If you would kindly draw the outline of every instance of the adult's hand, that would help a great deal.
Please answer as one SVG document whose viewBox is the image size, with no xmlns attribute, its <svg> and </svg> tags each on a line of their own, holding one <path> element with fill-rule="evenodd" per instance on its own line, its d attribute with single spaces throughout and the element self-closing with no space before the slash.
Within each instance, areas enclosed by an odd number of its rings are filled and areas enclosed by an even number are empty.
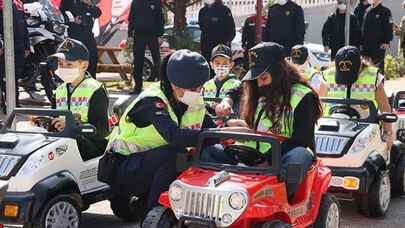
<svg viewBox="0 0 405 228">
<path fill-rule="evenodd" d="M 390 45 L 386 43 L 385 43 L 381 45 L 381 48 L 385 50 L 389 49 Z"/>
<path fill-rule="evenodd" d="M 82 24 L 80 23 L 82 22 L 80 16 L 76 16 L 74 19 L 74 23 L 78 24 Z"/>
<path fill-rule="evenodd" d="M 232 127 L 242 127 L 249 128 L 248 124 L 243 120 L 239 119 L 233 119 L 229 120 L 226 122 L 227 126 Z"/>
</svg>

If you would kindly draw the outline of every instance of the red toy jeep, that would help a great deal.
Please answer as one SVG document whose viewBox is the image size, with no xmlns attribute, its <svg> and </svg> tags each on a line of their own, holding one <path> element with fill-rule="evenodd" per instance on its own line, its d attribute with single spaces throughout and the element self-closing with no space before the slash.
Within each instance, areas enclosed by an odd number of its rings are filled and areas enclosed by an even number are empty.
<svg viewBox="0 0 405 228">
<path fill-rule="evenodd" d="M 193 160 L 198 161 L 206 139 L 212 139 L 265 142 L 272 145 L 272 166 L 268 165 L 266 161 L 259 161 L 260 165 L 244 161 L 247 157 L 254 158 L 259 152 L 246 151 L 237 146 L 233 153 L 239 160 L 237 165 L 220 164 L 200 161 L 185 171 L 172 183 L 168 192 L 162 193 L 160 200 L 161 206 L 155 208 L 149 212 L 143 223 L 143 228 L 196 227 L 234 227 L 243 228 L 258 227 L 262 228 L 279 227 L 307 227 L 313 224 L 317 227 L 338 228 L 340 223 L 340 207 L 338 201 L 327 192 L 331 178 L 331 171 L 317 160 L 307 174 L 295 195 L 289 202 L 286 191 L 286 183 L 300 183 L 299 174 L 303 171 L 301 167 L 296 165 L 290 165 L 285 175 L 281 175 L 281 154 L 279 138 L 258 134 L 233 133 L 216 131 L 208 131 L 201 134 L 199 146 Z M 231 147 L 236 145 L 227 145 Z"/>
</svg>

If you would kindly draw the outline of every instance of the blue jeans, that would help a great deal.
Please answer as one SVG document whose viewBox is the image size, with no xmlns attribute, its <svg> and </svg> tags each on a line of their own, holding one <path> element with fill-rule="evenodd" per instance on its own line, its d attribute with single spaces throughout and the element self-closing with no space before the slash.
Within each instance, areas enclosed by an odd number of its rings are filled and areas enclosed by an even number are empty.
<svg viewBox="0 0 405 228">
<path fill-rule="evenodd" d="M 281 173 L 286 173 L 286 170 L 289 164 L 298 164 L 302 166 L 304 171 L 304 176 L 299 179 L 304 179 L 306 173 L 311 167 L 314 161 L 313 155 L 310 151 L 303 147 L 297 147 L 283 154 L 281 160 Z M 208 162 L 222 163 L 227 164 L 235 164 L 238 162 L 233 158 L 224 153 L 224 146 L 218 144 L 216 145 L 210 146 L 204 149 L 201 154 L 201 160 Z M 287 184 L 287 194 L 291 200 L 301 183 L 296 184 Z M 271 156 L 268 157 L 269 164 L 271 164 Z"/>
</svg>

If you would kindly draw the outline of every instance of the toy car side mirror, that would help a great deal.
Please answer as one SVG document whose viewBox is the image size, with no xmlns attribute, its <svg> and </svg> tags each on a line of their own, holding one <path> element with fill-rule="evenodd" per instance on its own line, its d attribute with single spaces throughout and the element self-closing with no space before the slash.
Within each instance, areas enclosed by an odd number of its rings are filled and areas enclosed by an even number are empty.
<svg viewBox="0 0 405 228">
<path fill-rule="evenodd" d="M 405 143 L 405 129 L 399 129 L 397 132 L 397 140 L 402 141 L 400 142 Z"/>
<path fill-rule="evenodd" d="M 285 176 L 284 181 L 285 179 L 286 184 L 297 184 L 302 182 L 303 180 L 304 174 L 304 170 L 302 166 L 303 165 L 297 164 L 292 163 L 287 165 Z"/>
<path fill-rule="evenodd" d="M 397 115 L 396 115 L 392 113 L 384 113 L 380 114 L 377 118 L 379 122 L 380 121 L 388 123 L 393 123 L 397 121 L 398 119 Z"/>
<path fill-rule="evenodd" d="M 81 135 L 88 136 L 94 136 L 96 133 L 96 129 L 93 125 L 89 124 L 83 124 L 79 126 L 79 132 Z"/>
</svg>

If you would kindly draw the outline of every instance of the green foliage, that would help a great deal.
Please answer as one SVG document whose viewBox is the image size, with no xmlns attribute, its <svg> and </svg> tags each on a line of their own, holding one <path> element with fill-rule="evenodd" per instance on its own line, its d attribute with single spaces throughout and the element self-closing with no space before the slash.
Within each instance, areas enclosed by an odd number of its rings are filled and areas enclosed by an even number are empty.
<svg viewBox="0 0 405 228">
<path fill-rule="evenodd" d="M 405 76 L 405 63 L 403 58 L 399 57 L 394 57 L 391 55 L 387 55 L 385 59 L 385 77 L 387 80 L 392 79 L 393 79 Z"/>
<path fill-rule="evenodd" d="M 190 33 L 186 31 L 182 31 L 178 30 L 173 35 L 166 38 L 168 40 L 170 47 L 177 50 L 180 49 L 188 49 L 194 51 L 200 50 L 199 49 L 199 43 L 192 40 L 192 37 Z"/>
</svg>

